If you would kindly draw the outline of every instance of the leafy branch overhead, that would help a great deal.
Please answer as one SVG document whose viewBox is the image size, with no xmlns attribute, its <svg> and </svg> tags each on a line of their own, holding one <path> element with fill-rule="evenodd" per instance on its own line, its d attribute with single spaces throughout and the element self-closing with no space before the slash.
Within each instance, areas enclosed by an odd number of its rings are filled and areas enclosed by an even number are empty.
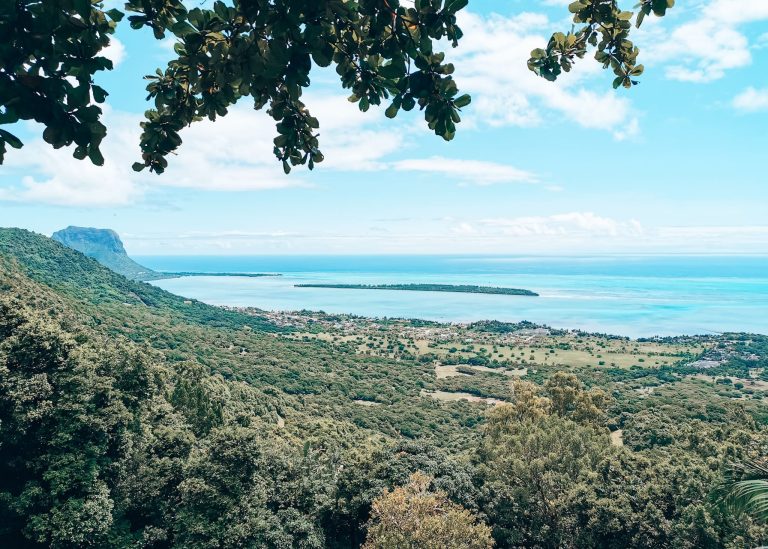
<svg viewBox="0 0 768 549">
<path fill-rule="evenodd" d="M 197 8 L 187 11 L 179 0 L 133 0 L 126 5 L 129 11 L 141 13 L 128 18 L 133 28 L 151 27 L 157 39 L 170 32 L 177 38 L 175 59 L 149 79 L 149 97 L 156 108 L 148 112 L 141 143 L 143 159 L 133 167 L 162 172 L 167 164 L 166 157 L 182 143 L 178 133 L 186 125 L 203 118 L 215 119 L 226 114 L 229 107 L 243 97 L 250 96 L 257 111 L 264 107 L 277 123 L 278 136 L 274 141 L 274 151 L 287 173 L 293 165 L 308 164 L 310 168 L 324 158 L 318 148 L 318 121 L 309 113 L 301 99 L 303 89 L 308 87 L 313 63 L 321 67 L 334 66 L 344 88 L 352 90 L 350 98 L 363 111 L 390 99 L 387 115 L 394 118 L 399 109 L 410 110 L 419 105 L 431 130 L 447 140 L 454 138 L 460 108 L 469 104 L 469 96 L 458 96 L 458 89 L 452 77 L 453 65 L 444 62 L 444 54 L 433 52 L 433 42 L 447 37 L 455 46 L 462 33 L 456 25 L 456 14 L 469 0 L 417 0 L 412 7 L 401 6 L 397 0 L 324 1 L 310 0 L 274 1 L 240 0 L 229 6 L 218 0 L 211 9 Z"/>
<path fill-rule="evenodd" d="M 189 9 L 181 0 L 129 0 L 124 4 L 128 22 L 133 29 L 149 28 L 157 40 L 171 35 L 175 40 L 175 56 L 165 68 L 147 77 L 147 99 L 153 103 L 142 124 L 141 159 L 132 167 L 162 173 L 168 165 L 167 157 L 181 146 L 181 130 L 194 122 L 224 116 L 237 101 L 248 96 L 256 110 L 265 109 L 276 122 L 275 154 L 287 174 L 293 166 L 306 164 L 311 169 L 324 159 L 319 147 L 319 122 L 300 100 L 314 66 L 334 66 L 343 88 L 351 90 L 349 98 L 363 111 L 386 102 L 386 117 L 419 107 L 430 129 L 448 141 L 454 137 L 461 109 L 470 103 L 470 96 L 460 94 L 453 77 L 454 67 L 434 45 L 444 39 L 456 47 L 462 36 L 456 16 L 469 0 L 233 0 Z M 100 120 L 107 91 L 93 83 L 96 72 L 113 69 L 103 51 L 125 13 L 88 0 L 20 0 L 0 4 L 0 126 L 32 119 L 46 126 L 42 137 L 55 148 L 75 145 L 74 156 L 101 165 L 104 160 L 99 148 L 107 130 Z M 570 69 L 575 57 L 584 57 L 588 43 L 598 47 L 596 59 L 618 74 L 613 86 L 631 87 L 643 66 L 635 64 L 638 49 L 627 39 L 632 13 L 619 11 L 615 0 L 579 0 L 570 6 L 575 22 L 585 24 L 577 33 L 554 34 L 546 50 L 534 50 L 528 67 L 549 80 Z M 674 0 L 642 0 L 637 22 L 651 12 L 661 16 Z M 21 139 L 0 128 L 0 164 L 8 147 L 21 148 Z"/>
<path fill-rule="evenodd" d="M 596 47 L 595 59 L 606 68 L 611 68 L 616 76 L 613 81 L 614 90 L 620 86 L 629 88 L 639 83 L 635 78 L 643 74 L 644 66 L 636 63 L 639 50 L 629 38 L 634 12 L 620 10 L 616 0 L 576 0 L 569 5 L 569 10 L 573 15 L 574 25 L 583 25 L 577 30 L 573 29 L 566 34 L 559 32 L 553 34 L 545 49 L 537 48 L 532 51 L 528 64 L 529 69 L 548 80 L 553 81 L 564 71 L 569 73 L 576 58 L 582 59 L 586 54 L 589 46 Z M 634 8 L 639 8 L 634 25 L 639 28 L 646 16 L 652 13 L 663 17 L 668 9 L 674 6 L 675 0 L 641 0 Z"/>
</svg>

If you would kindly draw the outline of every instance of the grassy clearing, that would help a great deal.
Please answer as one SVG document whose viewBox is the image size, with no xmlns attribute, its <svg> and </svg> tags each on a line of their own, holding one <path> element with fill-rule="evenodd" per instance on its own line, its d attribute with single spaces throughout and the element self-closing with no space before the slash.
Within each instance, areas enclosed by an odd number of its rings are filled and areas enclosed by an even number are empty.
<svg viewBox="0 0 768 549">
<path fill-rule="evenodd" d="M 388 331 L 380 329 L 354 335 L 330 332 L 295 334 L 295 338 L 316 339 L 333 344 L 351 347 L 359 354 L 389 357 L 418 357 L 428 354 L 434 355 L 437 360 L 456 361 L 467 361 L 477 357 L 516 367 L 537 366 L 598 367 L 602 366 L 618 368 L 644 367 L 649 368 L 674 365 L 684 358 L 698 355 L 706 348 L 702 345 L 688 344 L 661 344 L 654 342 L 639 342 L 595 336 L 578 336 L 574 334 L 538 337 L 532 336 L 513 338 L 494 335 L 468 337 L 458 326 L 450 337 L 442 336 L 438 340 L 432 339 L 403 337 L 394 329 Z"/>
<path fill-rule="evenodd" d="M 454 402 L 464 400 L 474 403 L 478 403 L 490 405 L 497 405 L 503 402 L 502 400 L 493 398 L 486 398 L 473 395 L 469 393 L 459 392 L 438 391 L 422 391 L 420 395 L 430 397 L 441 401 L 450 402 Z"/>
</svg>

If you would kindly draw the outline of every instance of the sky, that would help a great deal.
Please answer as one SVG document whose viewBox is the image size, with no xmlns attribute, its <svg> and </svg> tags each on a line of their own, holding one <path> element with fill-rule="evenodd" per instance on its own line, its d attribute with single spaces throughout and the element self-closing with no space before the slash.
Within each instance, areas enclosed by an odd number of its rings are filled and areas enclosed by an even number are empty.
<svg viewBox="0 0 768 549">
<path fill-rule="evenodd" d="M 315 69 L 304 101 L 320 122 L 320 142 L 326 160 L 311 172 L 299 166 L 287 177 L 271 153 L 275 122 L 243 100 L 222 120 L 194 124 L 182 133 L 184 143 L 165 174 L 133 173 L 130 165 L 138 159 L 139 123 L 148 106 L 142 76 L 164 66 L 172 54 L 172 40 L 156 41 L 148 30 L 136 31 L 122 23 L 107 54 L 115 62 L 116 70 L 98 75 L 97 82 L 110 92 L 104 115 L 109 132 L 102 148 L 107 161 L 101 169 L 71 158 L 72 149 L 54 150 L 40 140 L 42 128 L 31 123 L 18 129 L 26 147 L 10 151 L 0 171 L 0 226 L 24 227 L 47 235 L 71 224 L 116 229 L 133 255 L 475 253 L 564 255 L 585 254 L 768 254 L 768 0 L 680 0 L 664 19 L 648 18 L 634 34 L 646 72 L 632 90 L 610 88 L 613 76 L 588 57 L 553 84 L 537 77 L 525 67 L 531 49 L 544 46 L 553 31 L 570 29 L 566 0 L 472 0 L 458 19 L 465 35 L 457 49 L 446 48 L 459 88 L 473 97 L 453 142 L 432 135 L 418 110 L 387 120 L 381 108 L 360 114 L 332 70 Z M 627 10 L 636 2 L 620 1 Z"/>
</svg>

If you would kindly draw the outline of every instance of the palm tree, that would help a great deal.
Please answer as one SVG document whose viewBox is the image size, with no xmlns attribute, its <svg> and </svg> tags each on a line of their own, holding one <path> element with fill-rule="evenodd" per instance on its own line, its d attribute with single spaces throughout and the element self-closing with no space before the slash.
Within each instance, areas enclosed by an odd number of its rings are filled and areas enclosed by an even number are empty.
<svg viewBox="0 0 768 549">
<path fill-rule="evenodd" d="M 734 464 L 726 474 L 724 481 L 720 488 L 715 492 L 715 496 L 721 505 L 727 510 L 737 515 L 745 513 L 762 522 L 768 522 L 768 465 L 764 462 L 750 460 Z"/>
</svg>

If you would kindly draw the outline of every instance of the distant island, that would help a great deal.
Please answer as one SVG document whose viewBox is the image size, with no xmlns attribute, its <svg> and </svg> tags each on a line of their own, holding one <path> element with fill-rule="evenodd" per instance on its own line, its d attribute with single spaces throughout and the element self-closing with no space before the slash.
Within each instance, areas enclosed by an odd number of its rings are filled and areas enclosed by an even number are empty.
<svg viewBox="0 0 768 549">
<path fill-rule="evenodd" d="M 376 290 L 418 291 L 437 292 L 466 293 L 504 295 L 527 296 L 539 296 L 539 293 L 524 289 L 468 285 L 432 284 L 381 284 L 377 285 L 357 284 L 297 284 L 293 287 L 302 288 L 319 288 L 342 289 Z"/>
</svg>

